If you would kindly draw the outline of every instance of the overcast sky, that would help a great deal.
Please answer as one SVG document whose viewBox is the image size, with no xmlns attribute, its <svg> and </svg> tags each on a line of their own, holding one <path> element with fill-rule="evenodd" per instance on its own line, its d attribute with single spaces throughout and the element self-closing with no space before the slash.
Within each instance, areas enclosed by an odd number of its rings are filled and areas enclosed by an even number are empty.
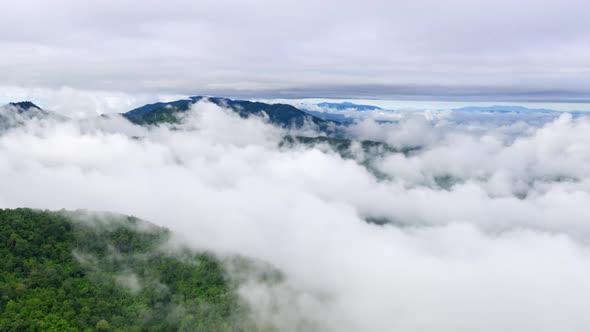
<svg viewBox="0 0 590 332">
<path fill-rule="evenodd" d="M 173 95 L 206 94 L 256 98 L 314 97 L 470 100 L 541 101 L 590 101 L 590 2 L 582 0 L 520 0 L 470 1 L 466 0 L 360 1 L 327 0 L 323 1 L 218 0 L 212 1 L 149 1 L 145 0 L 91 1 L 64 0 L 46 1 L 0 1 L 0 86 L 6 96 L 8 89 L 62 89 L 66 87 L 79 90 Z"/>
</svg>

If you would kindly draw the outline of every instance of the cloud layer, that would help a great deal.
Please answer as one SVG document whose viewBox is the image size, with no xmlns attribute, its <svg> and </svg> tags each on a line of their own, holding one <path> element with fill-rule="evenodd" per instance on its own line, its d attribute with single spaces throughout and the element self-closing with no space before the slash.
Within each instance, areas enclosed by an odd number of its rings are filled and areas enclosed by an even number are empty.
<svg viewBox="0 0 590 332">
<path fill-rule="evenodd" d="M 471 99 L 552 100 L 588 100 L 589 37 L 590 29 L 586 15 L 590 5 L 585 0 L 551 1 L 479 1 L 455 0 L 442 2 L 432 0 L 410 1 L 280 1 L 240 1 L 228 0 L 199 2 L 174 0 L 163 3 L 152 1 L 107 1 L 82 5 L 72 0 L 45 2 L 26 0 L 18 3 L 0 3 L 0 11 L 6 14 L 0 23 L 0 86 L 14 86 L 56 88 L 67 86 L 79 89 L 158 93 L 207 94 L 248 97 L 335 97 L 426 98 L 439 97 Z"/>
<path fill-rule="evenodd" d="M 565 114 L 543 119 L 525 114 L 513 119 L 480 115 L 469 117 L 450 112 L 426 112 L 394 113 L 392 122 L 376 123 L 368 119 L 349 128 L 350 137 L 378 139 L 398 147 L 417 146 L 421 149 L 407 155 L 391 153 L 371 160 L 371 166 L 386 176 L 378 177 L 364 165 L 325 149 L 304 147 L 282 148 L 278 144 L 287 132 L 257 118 L 243 119 L 217 106 L 201 102 L 195 105 L 180 128 L 146 128 L 131 125 L 120 117 L 31 122 L 0 134 L 0 207 L 83 208 L 136 215 L 171 229 L 183 240 L 196 248 L 213 250 L 221 255 L 236 253 L 265 261 L 281 270 L 287 278 L 278 285 L 252 281 L 242 284 L 241 293 L 252 305 L 259 319 L 274 322 L 281 330 L 362 331 L 557 331 L 587 331 L 590 325 L 585 308 L 590 304 L 590 271 L 589 228 L 590 181 L 589 118 Z M 384 225 L 366 222 L 379 219 Z"/>
</svg>

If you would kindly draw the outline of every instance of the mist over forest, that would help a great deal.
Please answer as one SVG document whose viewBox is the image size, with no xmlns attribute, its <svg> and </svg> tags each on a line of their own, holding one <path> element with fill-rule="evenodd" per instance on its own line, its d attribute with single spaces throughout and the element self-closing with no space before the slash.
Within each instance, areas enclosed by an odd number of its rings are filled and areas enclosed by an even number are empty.
<svg viewBox="0 0 590 332">
<path fill-rule="evenodd" d="M 106 287 L 93 278 L 111 264 L 106 277 L 126 301 L 141 301 L 144 288 L 164 283 L 168 289 L 145 304 L 164 321 L 176 320 L 176 325 L 158 325 L 148 320 L 136 326 L 166 329 L 202 325 L 214 321 L 221 330 L 338 331 L 556 331 L 585 331 L 590 323 L 584 310 L 590 299 L 589 212 L 584 207 L 590 204 L 590 118 L 582 113 L 472 110 L 368 111 L 311 106 L 318 114 L 290 106 L 200 97 L 170 106 L 164 103 L 123 114 L 76 118 L 28 104 L 10 104 L 1 109 L 0 156 L 0 208 L 25 207 L 58 212 L 36 216 L 36 212 L 18 212 L 21 223 L 66 218 L 69 225 L 90 225 L 100 234 L 105 218 L 124 226 L 132 216 L 166 230 L 165 238 L 141 238 L 130 257 L 115 233 L 109 242 L 99 235 L 69 245 L 62 251 L 90 285 Z M 174 293 L 191 291 L 158 268 L 149 266 L 153 252 L 186 271 L 195 280 L 208 277 L 190 269 L 190 259 L 209 259 L 219 270 L 219 291 L 228 294 L 223 302 L 210 293 L 182 293 L 182 302 Z M 36 256 L 37 263 L 12 273 L 4 284 L 0 324 L 5 324 L 25 298 L 13 291 L 18 286 L 25 295 L 35 290 L 33 267 L 45 260 Z M 68 323 L 76 330 L 85 324 L 94 329 L 104 319 L 112 329 L 123 328 L 121 315 L 105 310 Z M 8 251 L 21 241 L 32 248 L 43 245 L 42 237 L 33 241 L 15 222 L 2 240 Z M 92 246 L 92 240 L 112 253 L 123 252 L 115 260 L 103 251 L 84 257 L 79 246 Z M 345 125 L 320 114 L 363 112 Z M 146 314 L 130 309 L 124 312 L 136 322 Z M 111 217 L 84 217 L 79 208 Z M 155 226 L 135 230 L 140 236 Z M 5 265 L 4 275 L 10 271 L 17 265 Z M 214 310 L 216 302 L 226 313 Z M 54 324 L 40 316 L 44 324 Z"/>
</svg>

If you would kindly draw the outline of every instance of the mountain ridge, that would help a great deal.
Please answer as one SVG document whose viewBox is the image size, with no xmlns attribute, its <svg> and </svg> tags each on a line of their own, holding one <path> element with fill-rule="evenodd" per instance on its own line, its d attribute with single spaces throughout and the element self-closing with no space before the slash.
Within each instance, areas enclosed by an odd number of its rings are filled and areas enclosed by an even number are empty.
<svg viewBox="0 0 590 332">
<path fill-rule="evenodd" d="M 21 101 L 19 102 L 10 102 L 8 105 L 16 107 L 25 111 L 27 111 L 33 108 L 35 109 L 42 110 L 44 110 L 43 109 L 32 102 L 30 101 Z"/>
<path fill-rule="evenodd" d="M 377 106 L 365 104 L 358 104 L 346 101 L 344 102 L 335 103 L 333 102 L 325 102 L 317 103 L 316 106 L 334 109 L 337 110 L 354 110 L 359 111 L 378 110 L 382 110 L 382 108 Z"/>
<path fill-rule="evenodd" d="M 192 104 L 202 101 L 207 101 L 222 107 L 229 108 L 244 118 L 254 115 L 267 115 L 270 123 L 286 128 L 294 127 L 299 128 L 309 124 L 317 126 L 322 131 L 329 130 L 330 126 L 339 125 L 336 121 L 325 120 L 299 109 L 291 105 L 278 103 L 274 104 L 253 101 L 241 100 L 234 100 L 229 98 L 219 97 L 192 96 L 187 99 L 182 99 L 169 102 L 159 102 L 145 105 L 134 109 L 122 114 L 128 120 L 136 124 L 145 125 L 165 123 L 177 123 L 181 120 L 177 117 L 177 113 L 185 112 L 189 110 Z"/>
</svg>

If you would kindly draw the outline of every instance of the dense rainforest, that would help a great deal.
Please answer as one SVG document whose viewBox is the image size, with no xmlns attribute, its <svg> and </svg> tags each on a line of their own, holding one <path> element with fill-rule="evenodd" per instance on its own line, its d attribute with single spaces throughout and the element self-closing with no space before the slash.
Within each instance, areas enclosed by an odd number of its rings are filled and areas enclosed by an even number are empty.
<svg viewBox="0 0 590 332">
<path fill-rule="evenodd" d="M 205 253 L 197 253 L 187 250 L 166 250 L 164 245 L 171 234 L 166 230 L 133 218 L 110 215 L 87 215 L 83 213 L 38 211 L 29 209 L 0 210 L 0 325 L 0 331 L 248 331 L 260 329 L 250 318 L 247 307 L 240 301 L 233 284 L 227 277 L 222 264 L 214 257 Z"/>
</svg>

